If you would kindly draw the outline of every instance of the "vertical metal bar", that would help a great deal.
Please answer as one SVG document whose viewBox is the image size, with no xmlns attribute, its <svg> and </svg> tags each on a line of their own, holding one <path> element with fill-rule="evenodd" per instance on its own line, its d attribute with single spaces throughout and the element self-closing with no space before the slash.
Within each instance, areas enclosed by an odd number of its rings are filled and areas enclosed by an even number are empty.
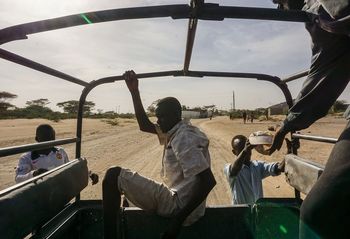
<svg viewBox="0 0 350 239">
<path fill-rule="evenodd" d="M 295 197 L 297 200 L 298 202 L 301 198 L 300 190 L 299 192 L 296 188 L 294 191 L 295 191 Z"/>
<path fill-rule="evenodd" d="M 189 18 L 188 29 L 187 38 L 185 55 L 183 71 L 186 72 L 184 73 L 188 72 L 192 54 L 196 31 L 198 21 L 197 14 L 198 9 L 204 4 L 204 0 L 192 0 L 190 6 L 191 4 L 192 13 L 190 19 Z"/>
<path fill-rule="evenodd" d="M 76 133 L 77 137 L 79 135 L 80 140 L 76 145 L 76 158 L 80 158 L 81 156 L 81 151 L 82 133 L 82 124 L 83 114 L 83 110 L 87 95 L 92 90 L 91 85 L 88 86 L 83 89 L 83 90 L 79 100 L 79 104 L 77 118 L 77 126 Z"/>
<path fill-rule="evenodd" d="M 78 112 L 77 119 L 77 124 L 76 135 L 79 135 L 79 139 L 80 139 L 76 144 L 76 158 L 80 158 L 81 156 L 81 151 L 82 133 L 82 124 L 83 114 L 83 110 L 87 95 L 91 90 L 93 88 L 91 84 L 83 89 L 79 102 Z M 80 192 L 75 198 L 76 202 L 80 200 Z"/>
</svg>

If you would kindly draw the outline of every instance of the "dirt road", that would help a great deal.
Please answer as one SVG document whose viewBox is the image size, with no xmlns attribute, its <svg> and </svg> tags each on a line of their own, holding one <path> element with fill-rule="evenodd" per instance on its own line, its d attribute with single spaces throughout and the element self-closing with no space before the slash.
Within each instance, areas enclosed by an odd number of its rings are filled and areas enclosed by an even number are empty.
<svg viewBox="0 0 350 239">
<path fill-rule="evenodd" d="M 84 121 L 82 155 L 88 159 L 90 169 L 100 175 L 100 183 L 93 186 L 89 185 L 82 193 L 82 198 L 88 199 L 100 199 L 102 194 L 101 183 L 104 173 L 109 166 L 116 165 L 126 167 L 139 172 L 144 175 L 161 181 L 160 175 L 162 148 L 159 144 L 156 136 L 140 132 L 135 120 L 121 120 L 118 126 L 112 126 L 100 120 L 88 119 Z M 268 126 L 277 124 L 273 122 L 261 122 L 244 124 L 239 120 L 230 121 L 227 117 L 219 117 L 211 119 L 192 120 L 193 124 L 201 128 L 208 136 L 210 140 L 210 151 L 212 159 L 212 168 L 218 184 L 210 194 L 208 200 L 208 205 L 227 205 L 231 203 L 230 191 L 222 170 L 225 164 L 233 161 L 230 144 L 232 136 L 239 134 L 248 135 L 255 130 L 266 130 Z M 58 123 L 54 123 L 39 119 L 33 120 L 0 120 L 0 147 L 5 147 L 24 144 L 33 143 L 35 128 L 39 123 L 51 123 L 56 130 L 58 139 L 75 136 L 75 120 L 65 120 Z M 270 177 L 264 180 L 264 187 L 265 197 L 292 197 L 294 193 L 293 189 L 286 183 L 283 175 L 276 177 Z M 312 133 L 327 136 L 336 137 L 345 125 L 345 119 L 326 118 L 302 133 Z M 0 190 L 14 184 L 14 169 L 17 165 L 19 154 L 1 159 L 0 164 Z M 311 143 L 307 142 L 302 144 L 299 155 L 324 163 L 331 149 L 331 145 Z M 272 156 L 264 156 L 253 151 L 253 159 L 271 161 L 280 161 L 287 149 L 283 149 Z M 71 158 L 74 158 L 74 145 L 65 145 L 64 147 Z"/>
</svg>

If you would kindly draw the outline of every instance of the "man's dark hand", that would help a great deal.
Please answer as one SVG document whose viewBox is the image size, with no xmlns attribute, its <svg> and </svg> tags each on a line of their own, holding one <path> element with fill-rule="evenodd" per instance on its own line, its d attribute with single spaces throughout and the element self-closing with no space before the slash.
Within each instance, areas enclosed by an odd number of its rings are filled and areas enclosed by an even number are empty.
<svg viewBox="0 0 350 239">
<path fill-rule="evenodd" d="M 254 147 L 256 147 L 256 145 L 251 145 L 249 141 L 249 140 L 248 138 L 245 144 L 244 150 L 248 152 L 251 152 Z"/>
<path fill-rule="evenodd" d="M 283 141 L 285 137 L 288 132 L 283 130 L 283 127 L 276 132 L 276 133 L 274 137 L 273 143 L 269 150 L 268 148 L 269 155 L 271 155 L 274 151 L 278 150 L 282 147 Z"/>
<path fill-rule="evenodd" d="M 42 168 L 40 168 L 36 170 L 33 172 L 33 177 L 35 177 L 39 175 L 48 171 L 49 170 Z"/>
<path fill-rule="evenodd" d="M 279 163 L 278 164 L 278 173 L 284 172 L 285 170 L 285 159 L 284 159 Z"/>
<path fill-rule="evenodd" d="M 167 229 L 164 233 L 161 234 L 160 238 L 163 239 L 176 239 L 180 232 L 182 224 L 183 223 L 176 219 L 173 219 L 173 220 L 169 225 Z"/>
<path fill-rule="evenodd" d="M 133 92 L 138 91 L 138 80 L 134 71 L 132 70 L 130 71 L 126 71 L 123 76 L 124 76 L 124 79 L 128 88 L 130 92 Z"/>
</svg>

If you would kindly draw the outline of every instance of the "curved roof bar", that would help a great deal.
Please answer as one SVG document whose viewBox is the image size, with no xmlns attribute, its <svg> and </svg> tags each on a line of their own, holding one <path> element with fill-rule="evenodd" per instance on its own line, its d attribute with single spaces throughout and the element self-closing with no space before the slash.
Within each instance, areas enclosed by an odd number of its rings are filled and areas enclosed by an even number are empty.
<svg viewBox="0 0 350 239">
<path fill-rule="evenodd" d="M 147 18 L 168 17 L 172 17 L 173 19 L 182 18 L 189 18 L 189 6 L 185 4 L 181 5 L 169 5 L 157 6 L 143 7 L 127 8 L 115 9 L 83 13 L 39 21 L 13 26 L 0 30 L 0 44 L 1 44 L 15 40 L 23 39 L 27 39 L 27 35 L 47 31 L 89 24 L 120 20 L 133 19 Z"/>
<path fill-rule="evenodd" d="M 293 81 L 300 78 L 307 76 L 309 72 L 309 70 L 304 70 L 304 71 L 294 74 L 283 79 L 281 80 L 286 83 L 289 82 Z"/>
<path fill-rule="evenodd" d="M 161 77 L 168 76 L 172 76 L 176 77 L 180 76 L 195 77 L 220 77 L 241 78 L 258 79 L 256 80 L 268 81 L 278 86 L 282 91 L 286 99 L 287 104 L 291 107 L 293 103 L 291 94 L 285 82 L 284 82 L 278 77 L 265 74 L 248 73 L 228 72 L 219 72 L 197 71 L 187 71 L 187 72 L 179 70 L 180 71 L 167 71 L 159 72 L 143 73 L 137 74 L 138 79 L 147 78 Z M 83 108 L 87 96 L 90 92 L 93 89 L 97 86 L 102 84 L 111 83 L 118 81 L 124 80 L 123 74 L 118 76 L 113 76 L 99 79 L 95 81 L 90 82 L 88 86 L 84 88 L 79 101 L 79 106 L 77 120 L 77 127 L 76 138 L 81 139 L 82 133 L 82 128 Z M 81 141 L 78 141 L 76 145 L 76 158 L 79 158 L 81 155 Z"/>
<path fill-rule="evenodd" d="M 183 71 L 186 72 L 184 73 L 188 72 L 191 59 L 192 53 L 195 37 L 197 27 L 198 19 L 198 12 L 200 8 L 204 5 L 204 0 L 191 0 L 190 4 L 191 8 L 191 18 L 189 19 L 188 26 L 187 36 L 185 54 Z"/>
<path fill-rule="evenodd" d="M 79 79 L 51 68 L 41 64 L 28 59 L 10 52 L 3 49 L 0 49 L 0 58 L 2 58 L 15 63 L 22 65 L 41 72 L 69 81 L 86 87 L 87 86 L 90 84 Z"/>
<path fill-rule="evenodd" d="M 285 97 L 287 103 L 290 108 L 293 104 L 293 102 L 291 94 L 286 83 L 282 81 L 279 77 L 265 74 L 250 73 L 228 72 L 220 72 L 198 71 L 187 71 L 189 72 L 185 75 L 187 76 L 198 77 L 205 77 L 203 76 L 212 77 L 220 77 L 241 78 L 248 78 L 266 81 L 273 83 L 281 89 Z"/>
<path fill-rule="evenodd" d="M 16 40 L 27 39 L 30 34 L 82 25 L 111 21 L 131 19 L 166 17 L 170 17 L 174 19 L 188 19 L 194 16 L 198 19 L 205 20 L 213 20 L 220 21 L 226 18 L 255 19 L 262 20 L 292 21 L 295 22 L 306 22 L 310 21 L 308 14 L 302 11 L 286 11 L 278 9 L 244 7 L 224 6 L 219 6 L 218 4 L 204 3 L 198 8 L 192 8 L 187 4 L 172 5 L 141 7 L 116 9 L 84 13 L 67 16 L 17 25 L 0 30 L 0 44 L 2 44 Z"/>
</svg>

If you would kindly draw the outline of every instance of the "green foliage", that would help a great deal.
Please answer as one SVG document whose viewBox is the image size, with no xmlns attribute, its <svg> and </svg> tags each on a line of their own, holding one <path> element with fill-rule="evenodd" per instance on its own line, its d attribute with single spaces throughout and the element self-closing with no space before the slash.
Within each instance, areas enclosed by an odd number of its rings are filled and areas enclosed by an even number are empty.
<svg viewBox="0 0 350 239">
<path fill-rule="evenodd" d="M 12 99 L 17 97 L 17 95 L 7 92 L 3 91 L 1 91 L 0 94 L 0 101 L 4 101 Z"/>
<path fill-rule="evenodd" d="M 345 112 L 345 110 L 346 110 L 348 106 L 347 101 L 343 100 L 337 100 L 333 105 L 333 111 L 334 113 Z"/>
<path fill-rule="evenodd" d="M 7 102 L 0 102 L 0 112 L 4 112 L 8 110 L 9 109 L 14 108 L 15 106 Z"/>
<path fill-rule="evenodd" d="M 131 119 L 135 118 L 135 115 L 131 113 L 125 113 L 121 114 L 118 114 L 118 117 L 121 118 Z"/>
<path fill-rule="evenodd" d="M 58 123 L 61 119 L 76 118 L 78 113 L 79 101 L 73 100 L 58 103 L 57 106 L 62 107 L 65 113 L 57 112 L 52 111 L 49 107 L 45 107 L 50 103 L 48 99 L 40 98 L 42 99 L 31 100 L 26 102 L 26 107 L 22 108 L 17 108 L 13 105 L 5 101 L 9 100 L 17 97 L 17 95 L 12 94 L 8 92 L 0 92 L 0 119 L 23 118 L 31 119 L 34 118 L 44 118 Z M 113 111 L 108 111 L 103 113 L 103 110 L 98 110 L 98 114 L 92 114 L 91 112 L 95 105 L 95 103 L 91 101 L 86 101 L 83 109 L 85 117 L 94 118 L 104 118 L 111 119 L 108 124 L 115 125 L 119 124 L 116 118 L 124 118 L 131 119 L 136 117 L 133 113 L 118 114 Z"/>
<path fill-rule="evenodd" d="M 16 109 L 11 114 L 17 118 L 30 118 L 28 119 L 35 118 L 45 118 L 47 119 L 53 112 L 50 108 L 37 105 L 32 105 L 24 108 L 20 108 Z"/>
<path fill-rule="evenodd" d="M 119 122 L 117 118 L 113 119 L 102 120 L 102 121 L 112 126 L 118 126 L 119 124 Z"/>
<path fill-rule="evenodd" d="M 31 106 L 45 107 L 46 105 L 50 103 L 48 99 L 41 98 L 39 99 L 34 100 L 30 101 L 28 101 L 27 100 L 26 105 L 30 107 Z"/>
<path fill-rule="evenodd" d="M 59 112 L 53 112 L 52 114 L 48 115 L 47 119 L 54 122 L 59 122 L 60 120 L 65 118 L 65 114 L 63 114 Z"/>
<path fill-rule="evenodd" d="M 61 102 L 56 104 L 58 107 L 62 108 L 65 113 L 73 115 L 77 115 L 79 107 L 79 101 L 74 100 L 70 100 L 70 101 Z M 84 115 L 88 115 L 92 113 L 91 112 L 95 105 L 95 103 L 91 101 L 86 101 L 83 108 L 83 113 Z"/>
<path fill-rule="evenodd" d="M 12 108 L 16 107 L 8 102 L 7 101 L 11 100 L 17 97 L 17 95 L 8 92 L 2 91 L 0 93 L 0 112 L 3 113 L 9 109 Z"/>
<path fill-rule="evenodd" d="M 254 119 L 263 120 L 265 119 L 266 121 L 266 109 L 264 108 L 257 108 L 259 109 L 252 110 L 239 110 L 241 109 L 230 111 L 232 112 L 228 112 L 228 115 L 232 117 L 233 119 L 236 118 L 242 118 L 243 116 L 243 112 L 245 111 L 247 113 L 247 117 L 250 117 L 251 115 L 251 113 L 253 113 Z"/>
</svg>

